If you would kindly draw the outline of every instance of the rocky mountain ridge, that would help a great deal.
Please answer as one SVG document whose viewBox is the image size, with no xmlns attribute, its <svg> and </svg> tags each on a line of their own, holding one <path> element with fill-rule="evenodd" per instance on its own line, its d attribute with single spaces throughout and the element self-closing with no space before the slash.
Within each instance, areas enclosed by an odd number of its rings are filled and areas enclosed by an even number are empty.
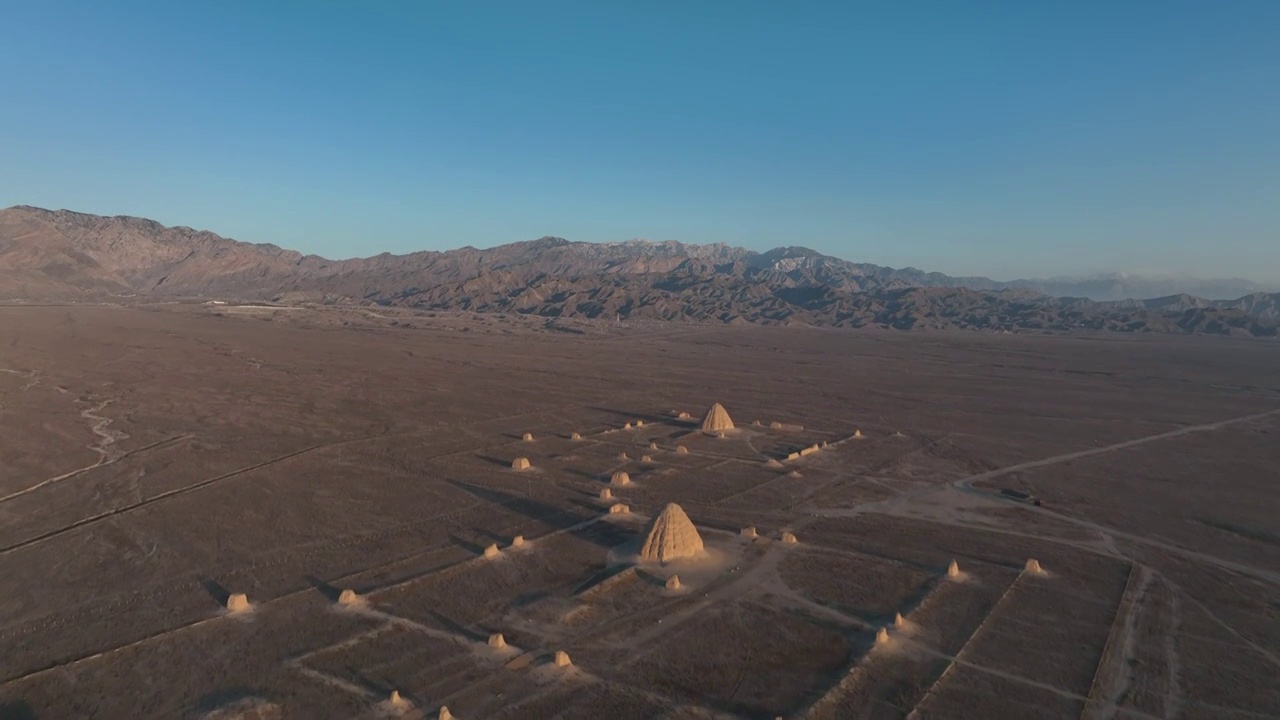
<svg viewBox="0 0 1280 720">
<path fill-rule="evenodd" d="M 135 296 L 362 303 L 486 312 L 516 312 L 546 317 L 633 318 L 679 321 L 822 325 L 839 327 L 958 328 L 1016 331 L 1118 330 L 1275 336 L 1280 294 L 1256 294 L 1229 301 L 1211 301 L 1187 295 L 1153 299 L 1102 302 L 1079 298 L 1054 298 L 1014 284 L 851 262 L 801 247 L 780 247 L 763 253 L 730 246 L 640 241 L 594 244 L 549 237 L 485 249 L 471 248 L 331 260 L 273 246 L 238 242 L 211 233 L 125 216 L 109 217 L 20 206 L 0 211 L 0 298 L 21 301 Z"/>
</svg>

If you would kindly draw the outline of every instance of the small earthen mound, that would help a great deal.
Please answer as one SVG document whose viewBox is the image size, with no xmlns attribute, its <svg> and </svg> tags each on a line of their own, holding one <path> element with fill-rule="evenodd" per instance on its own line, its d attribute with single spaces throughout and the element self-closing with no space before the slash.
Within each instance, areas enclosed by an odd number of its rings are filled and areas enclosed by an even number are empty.
<svg viewBox="0 0 1280 720">
<path fill-rule="evenodd" d="M 528 458 L 522 457 L 518 457 L 513 460 L 511 466 L 515 470 L 525 470 L 530 468 L 531 464 Z"/>
<path fill-rule="evenodd" d="M 524 546 L 526 541 L 522 535 L 517 535 L 512 538 L 511 547 L 515 548 L 519 548 Z"/>
<path fill-rule="evenodd" d="M 581 440 L 582 438 L 581 434 L 577 432 L 572 432 L 570 436 L 571 441 L 572 440 Z"/>
<path fill-rule="evenodd" d="M 889 635 L 886 628 L 881 627 L 877 631 L 875 641 L 875 645 L 883 645 L 889 643 Z"/>
<path fill-rule="evenodd" d="M 607 487 L 600 490 L 599 498 L 603 500 L 611 499 L 614 497 L 612 492 L 610 488 Z"/>
<path fill-rule="evenodd" d="M 640 553 L 641 560 L 656 561 L 663 564 L 678 559 L 696 557 L 704 552 L 704 544 L 695 526 L 680 506 L 670 502 L 651 523 Z"/>
<path fill-rule="evenodd" d="M 754 539 L 758 537 L 758 533 L 754 525 L 749 527 L 743 528 L 740 532 L 741 537 Z"/>
<path fill-rule="evenodd" d="M 783 532 L 781 535 L 781 541 L 785 544 L 796 544 L 798 541 L 796 537 L 793 533 L 787 532 Z"/>
<path fill-rule="evenodd" d="M 652 441 L 649 444 L 649 449 L 652 450 L 657 450 L 658 446 L 656 442 Z"/>
<path fill-rule="evenodd" d="M 250 605 L 244 593 L 234 593 L 229 595 L 226 601 L 226 609 L 232 612 L 242 612 L 250 609 Z"/>
<path fill-rule="evenodd" d="M 647 455 L 643 455 L 641 458 L 641 462 L 644 463 L 648 464 L 653 462 L 651 456 Z"/>
<path fill-rule="evenodd" d="M 704 417 L 701 426 L 702 431 L 707 432 L 718 432 L 734 429 L 734 425 L 729 415 L 723 406 L 718 403 L 714 403 L 709 409 Z"/>
<path fill-rule="evenodd" d="M 855 431 L 853 437 L 856 438 L 861 438 L 864 436 L 863 435 L 860 429 L 855 429 Z"/>
<path fill-rule="evenodd" d="M 757 420 L 753 420 L 752 425 L 755 426 L 761 426 L 762 424 L 760 420 L 756 419 Z"/>
<path fill-rule="evenodd" d="M 900 612 L 895 613 L 894 626 L 899 629 L 905 628 L 906 624 L 905 619 Z"/>
<path fill-rule="evenodd" d="M 676 447 L 675 454 L 687 454 L 688 452 L 687 447 L 681 445 Z"/>
<path fill-rule="evenodd" d="M 390 706 L 399 708 L 408 706 L 408 701 L 401 697 L 400 693 L 396 690 L 392 690 L 388 702 Z"/>
<path fill-rule="evenodd" d="M 610 482 L 611 485 L 619 487 L 626 486 L 631 484 L 631 480 L 628 473 L 624 471 L 616 471 L 611 475 Z"/>
<path fill-rule="evenodd" d="M 617 503 L 610 506 L 609 510 L 609 514 L 625 514 L 630 513 L 629 506 L 621 503 Z"/>
<path fill-rule="evenodd" d="M 454 717 L 446 706 L 441 706 L 439 710 L 437 720 L 454 720 Z"/>
<path fill-rule="evenodd" d="M 635 421 L 635 427 L 640 428 L 638 427 L 643 427 L 645 424 L 643 420 L 639 420 Z"/>
<path fill-rule="evenodd" d="M 672 575 L 665 581 L 665 588 L 668 590 L 679 590 L 681 587 L 681 583 L 678 575 Z"/>
<path fill-rule="evenodd" d="M 502 633 L 494 633 L 489 636 L 487 643 L 490 648 L 506 648 L 507 644 Z"/>
<path fill-rule="evenodd" d="M 1025 571 L 1034 574 L 1044 574 L 1044 571 L 1037 559 L 1031 558 L 1025 562 Z"/>
<path fill-rule="evenodd" d="M 525 432 L 523 435 L 522 440 L 526 442 L 531 442 L 534 440 L 534 436 L 530 433 Z"/>
<path fill-rule="evenodd" d="M 781 429 L 783 426 L 781 422 L 777 421 L 773 421 L 768 425 L 772 429 Z"/>
<path fill-rule="evenodd" d="M 766 468 L 773 469 L 780 469 L 784 467 L 783 464 L 774 458 L 769 458 L 764 464 Z"/>
<path fill-rule="evenodd" d="M 628 422 L 624 424 L 623 428 L 624 430 L 628 430 L 632 429 L 632 423 Z"/>
<path fill-rule="evenodd" d="M 629 459 L 629 457 L 625 451 L 618 454 L 620 455 L 617 456 L 619 460 L 625 461 Z"/>
<path fill-rule="evenodd" d="M 791 471 L 787 476 L 795 479 L 799 479 L 803 477 L 799 471 Z"/>
<path fill-rule="evenodd" d="M 572 663 L 568 653 L 562 650 L 557 650 L 554 656 L 554 664 L 558 667 L 567 667 L 573 664 Z"/>
<path fill-rule="evenodd" d="M 677 416 L 678 419 L 685 420 L 691 419 L 691 415 L 687 412 L 679 412 Z"/>
<path fill-rule="evenodd" d="M 959 578 L 961 573 L 957 562 L 953 559 L 949 565 L 946 573 L 948 578 Z"/>
<path fill-rule="evenodd" d="M 361 599 L 357 593 L 350 589 L 343 589 L 339 595 L 337 603 L 343 606 L 353 606 L 359 604 Z"/>
<path fill-rule="evenodd" d="M 500 550 L 496 544 L 491 544 L 483 549 L 483 556 L 486 558 L 496 558 L 500 554 Z"/>
</svg>

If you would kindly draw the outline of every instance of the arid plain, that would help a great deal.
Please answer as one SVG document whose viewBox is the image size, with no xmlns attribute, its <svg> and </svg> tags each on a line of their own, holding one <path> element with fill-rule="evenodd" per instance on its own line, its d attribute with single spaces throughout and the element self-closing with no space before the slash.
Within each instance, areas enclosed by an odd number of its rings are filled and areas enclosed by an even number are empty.
<svg viewBox="0 0 1280 720">
<path fill-rule="evenodd" d="M 453 716 L 462 720 L 536 718 L 1260 718 L 1280 715 L 1280 345 L 1271 340 L 1184 336 L 920 333 L 656 324 L 631 326 L 388 309 L 272 308 L 173 303 L 142 306 L 0 307 L 0 718 L 364 718 Z M 683 507 L 706 545 L 705 559 L 660 565 L 636 560 L 649 521 L 673 501 Z M 698 420 L 719 401 L 737 426 L 723 437 L 698 431 Z M 248 609 L 227 611 L 230 595 L 244 593 Z"/>
</svg>

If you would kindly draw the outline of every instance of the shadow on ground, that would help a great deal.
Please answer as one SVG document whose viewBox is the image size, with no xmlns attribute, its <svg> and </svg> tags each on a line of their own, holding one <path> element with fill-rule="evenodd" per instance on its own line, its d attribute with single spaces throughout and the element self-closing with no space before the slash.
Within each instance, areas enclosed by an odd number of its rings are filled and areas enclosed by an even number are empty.
<svg viewBox="0 0 1280 720">
<path fill-rule="evenodd" d="M 0 704 L 0 720 L 36 720 L 37 716 L 34 711 L 28 703 L 24 701 L 18 701 Z"/>
</svg>

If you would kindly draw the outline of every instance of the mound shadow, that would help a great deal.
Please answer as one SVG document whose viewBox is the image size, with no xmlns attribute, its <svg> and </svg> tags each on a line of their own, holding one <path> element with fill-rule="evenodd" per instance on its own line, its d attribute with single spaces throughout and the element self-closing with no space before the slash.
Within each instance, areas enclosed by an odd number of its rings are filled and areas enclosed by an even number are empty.
<svg viewBox="0 0 1280 720">
<path fill-rule="evenodd" d="M 569 468 L 564 471 L 567 474 L 576 476 L 592 482 L 600 482 L 602 473 L 595 473 L 578 468 Z"/>
<path fill-rule="evenodd" d="M 513 458 L 505 460 L 491 455 L 476 453 L 475 457 L 483 461 L 505 468 L 511 468 Z"/>
<path fill-rule="evenodd" d="M 221 606 L 225 607 L 231 594 L 222 584 L 210 578 L 201 578 L 200 583 L 207 593 Z"/>
<path fill-rule="evenodd" d="M 664 587 L 668 579 L 654 573 L 650 570 L 638 568 L 636 570 L 636 577 L 646 584 L 656 587 Z"/>
<path fill-rule="evenodd" d="M 526 517 L 549 525 L 556 531 L 569 530 L 573 535 L 607 548 L 613 547 L 607 537 L 598 532 L 592 532 L 589 526 L 570 529 L 596 517 L 598 510 L 589 514 L 583 514 L 571 509 L 542 502 L 526 496 L 471 484 L 455 480 L 448 480 L 450 484 L 482 500 L 505 507 Z M 460 542 L 456 537 L 450 536 L 456 542 Z M 480 547 L 477 552 L 483 551 Z"/>
<path fill-rule="evenodd" d="M 308 574 L 303 576 L 303 579 L 324 596 L 329 602 L 337 602 L 342 590 L 312 575 Z"/>
<path fill-rule="evenodd" d="M 488 635 L 466 627 L 442 614 L 434 610 L 427 610 L 427 612 L 432 618 L 435 621 L 448 631 L 466 638 L 471 641 L 478 642 L 487 640 Z"/>
<path fill-rule="evenodd" d="M 466 539 L 456 534 L 450 533 L 447 538 L 454 544 L 461 547 L 471 553 L 478 555 L 482 554 L 485 546 Z"/>
<path fill-rule="evenodd" d="M 0 720 L 37 720 L 37 716 L 33 708 L 25 701 L 17 701 L 0 704 Z"/>
<path fill-rule="evenodd" d="M 480 527 L 473 527 L 472 531 L 496 544 L 500 547 L 507 545 L 512 539 L 511 535 L 502 534 L 494 532 L 486 528 Z"/>
<path fill-rule="evenodd" d="M 594 514 L 601 511 L 601 507 L 598 503 L 587 499 L 575 497 L 570 499 L 569 502 L 576 507 L 580 508 Z M 594 494 L 583 494 L 587 497 L 598 500 L 598 496 Z M 613 501 L 617 501 L 616 495 Z"/>
<path fill-rule="evenodd" d="M 198 713 L 209 713 L 237 703 L 249 701 L 262 700 L 264 696 L 259 692 L 243 686 L 236 686 L 213 691 L 202 696 L 196 701 L 195 708 Z"/>
<path fill-rule="evenodd" d="M 678 421 L 670 416 L 638 411 L 588 405 L 587 409 L 611 414 L 619 418 L 621 422 L 631 422 L 635 420 L 641 420 L 647 423 L 660 424 L 670 427 L 683 425 L 686 421 Z"/>
</svg>

